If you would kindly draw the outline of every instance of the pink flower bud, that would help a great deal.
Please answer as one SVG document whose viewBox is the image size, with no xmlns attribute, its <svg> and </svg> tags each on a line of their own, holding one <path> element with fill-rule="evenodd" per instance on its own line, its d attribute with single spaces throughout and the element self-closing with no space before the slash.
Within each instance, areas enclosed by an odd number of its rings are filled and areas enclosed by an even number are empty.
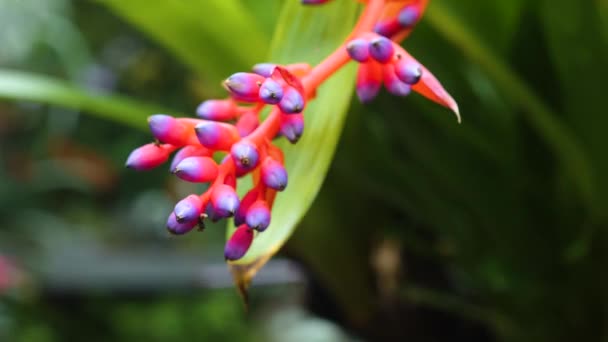
<svg viewBox="0 0 608 342">
<path fill-rule="evenodd" d="M 281 118 L 280 133 L 292 143 L 296 143 L 302 135 L 304 130 L 304 118 L 302 114 L 295 114 L 291 115 L 282 115 Z"/>
<path fill-rule="evenodd" d="M 383 79 L 385 88 L 392 94 L 398 96 L 408 96 L 411 92 L 411 86 L 401 81 L 397 76 L 395 72 L 394 68 L 392 64 L 384 64 L 383 67 Z"/>
<path fill-rule="evenodd" d="M 393 57 L 395 49 L 394 50 L 393 42 L 389 39 L 385 37 L 380 36 L 380 37 L 375 38 L 370 42 L 369 49 L 369 53 L 372 58 L 381 63 L 387 63 L 391 61 Z"/>
<path fill-rule="evenodd" d="M 286 188 L 288 181 L 288 177 L 287 172 L 283 165 L 270 157 L 267 157 L 262 164 L 261 169 L 261 176 L 262 182 L 268 187 L 280 191 L 284 190 Z"/>
<path fill-rule="evenodd" d="M 377 96 L 382 84 L 382 65 L 373 61 L 367 62 L 369 63 L 360 64 L 357 75 L 356 91 L 359 99 L 363 103 L 367 103 L 373 100 Z"/>
<path fill-rule="evenodd" d="M 241 138 L 237 129 L 237 128 L 230 124 L 210 121 L 206 121 L 198 124 L 195 128 L 196 135 L 200 143 L 204 146 L 210 149 L 217 150 L 228 151 L 233 144 Z"/>
<path fill-rule="evenodd" d="M 237 260 L 243 257 L 251 246 L 253 240 L 254 234 L 253 230 L 246 225 L 240 225 L 237 229 L 226 243 L 224 253 L 225 259 L 230 260 Z"/>
<path fill-rule="evenodd" d="M 238 196 L 233 188 L 227 185 L 223 184 L 214 185 L 211 196 L 211 201 L 213 212 L 221 218 L 233 216 L 235 214 L 239 207 L 240 202 Z"/>
<path fill-rule="evenodd" d="M 247 102 L 257 102 L 259 99 L 258 95 L 260 87 L 265 80 L 265 77 L 259 75 L 254 73 L 248 73 L 240 72 L 232 75 L 224 81 L 224 85 L 231 94 L 236 100 Z"/>
<path fill-rule="evenodd" d="M 158 166 L 167 161 L 171 152 L 173 152 L 176 148 L 176 146 L 151 143 L 140 147 L 131 152 L 126 162 L 126 167 L 132 169 L 140 171 L 149 170 Z"/>
<path fill-rule="evenodd" d="M 189 145 L 180 149 L 174 156 L 171 163 L 170 167 L 170 171 L 174 170 L 179 163 L 184 159 L 188 157 L 201 156 L 211 156 L 211 151 L 204 147 L 199 145 Z"/>
<path fill-rule="evenodd" d="M 259 200 L 254 202 L 247 211 L 246 218 L 246 222 L 248 226 L 260 232 L 263 232 L 269 226 L 271 218 L 270 209 L 267 202 L 263 200 Z"/>
<path fill-rule="evenodd" d="M 198 222 L 200 215 L 202 212 L 203 202 L 199 195 L 190 195 L 180 201 L 175 205 L 174 212 L 177 221 L 181 223 L 194 221 Z"/>
<path fill-rule="evenodd" d="M 218 166 L 212 158 L 208 157 L 188 157 L 181 161 L 172 172 L 176 174 L 181 179 L 191 182 L 203 183 L 213 181 L 218 175 Z"/>
<path fill-rule="evenodd" d="M 238 107 L 236 103 L 231 99 L 225 100 L 208 100 L 201 103 L 198 107 L 196 111 L 197 115 L 201 118 L 208 120 L 221 121 L 226 121 L 234 119 L 238 113 Z"/>
<path fill-rule="evenodd" d="M 280 101 L 278 105 L 282 112 L 286 114 L 290 114 L 299 113 L 303 111 L 305 103 L 303 95 L 295 87 L 288 86 L 285 91 L 281 101 Z"/>
<path fill-rule="evenodd" d="M 243 198 L 240 203 L 239 208 L 235 214 L 234 221 L 235 226 L 239 226 L 245 223 L 246 217 L 247 212 L 250 207 L 257 199 L 260 191 L 258 187 L 255 187 L 249 191 Z"/>
<path fill-rule="evenodd" d="M 172 234 L 176 235 L 180 235 L 185 234 L 190 231 L 196 226 L 198 222 L 197 220 L 179 223 L 174 212 L 172 212 L 169 217 L 167 221 L 167 225 L 166 226 L 168 231 Z"/>
</svg>

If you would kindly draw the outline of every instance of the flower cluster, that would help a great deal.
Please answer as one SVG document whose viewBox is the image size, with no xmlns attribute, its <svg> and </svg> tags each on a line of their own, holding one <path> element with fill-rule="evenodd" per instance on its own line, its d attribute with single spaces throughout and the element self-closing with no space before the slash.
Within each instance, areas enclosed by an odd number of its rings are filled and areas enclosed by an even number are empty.
<svg viewBox="0 0 608 342">
<path fill-rule="evenodd" d="M 156 141 L 138 148 L 130 154 L 125 166 L 137 170 L 147 170 L 161 165 L 175 152 L 169 170 L 182 180 L 195 183 L 210 183 L 203 194 L 191 194 L 177 203 L 167 219 L 167 228 L 172 234 L 182 235 L 197 228 L 204 229 L 205 219 L 214 221 L 232 217 L 237 228 L 226 244 L 224 253 L 227 260 L 237 260 L 244 256 L 256 235 L 265 231 L 270 224 L 272 207 L 277 193 L 284 190 L 288 183 L 288 175 L 284 165 L 284 153 L 272 141 L 280 136 L 295 144 L 304 132 L 303 112 L 307 102 L 313 99 L 318 86 L 350 60 L 360 63 L 356 86 L 358 98 L 363 102 L 368 102 L 375 98 L 383 84 L 390 93 L 400 96 L 406 96 L 413 90 L 459 113 L 456 103 L 427 69 L 410 55 L 398 44 L 419 20 L 426 6 L 426 0 L 368 0 L 366 8 L 345 44 L 315 67 L 302 63 L 283 66 L 269 63 L 255 64 L 251 72 L 238 72 L 227 78 L 223 85 L 230 95 L 227 99 L 208 100 L 200 104 L 196 111 L 198 118 L 177 118 L 161 114 L 151 116 L 148 120 L 150 130 Z M 241 199 L 236 192 L 238 179 L 250 175 L 254 184 Z M 305 4 L 322 4 L 328 0 L 300 0 Z M 262 114 L 269 107 L 269 113 L 263 121 Z"/>
</svg>

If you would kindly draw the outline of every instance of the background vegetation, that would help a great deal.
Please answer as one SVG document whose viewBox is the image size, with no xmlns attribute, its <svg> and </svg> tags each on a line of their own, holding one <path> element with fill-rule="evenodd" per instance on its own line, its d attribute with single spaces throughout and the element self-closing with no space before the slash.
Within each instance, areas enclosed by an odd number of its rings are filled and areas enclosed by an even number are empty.
<svg viewBox="0 0 608 342">
<path fill-rule="evenodd" d="M 0 341 L 130 340 L 276 340 L 545 341 L 608 341 L 608 167 L 604 84 L 608 76 L 608 4 L 604 1 L 524 0 L 433 0 L 424 19 L 404 46 L 434 73 L 459 103 L 464 121 L 461 125 L 445 110 L 417 96 L 404 99 L 383 95 L 369 106 L 351 103 L 343 132 L 338 124 L 329 131 L 322 158 L 328 158 L 339 138 L 338 148 L 320 193 L 278 258 L 270 262 L 254 281 L 249 314 L 245 314 L 221 258 L 225 231 L 221 225 L 180 239 L 168 239 L 162 226 L 173 202 L 193 188 L 170 177 L 164 169 L 135 174 L 122 168 L 129 151 L 149 140 L 144 117 L 152 113 L 189 114 L 201 100 L 223 95 L 217 84 L 225 76 L 273 56 L 285 60 L 330 47 L 342 37 L 325 32 L 315 44 L 305 24 L 320 10 L 319 24 L 341 13 L 351 0 L 335 0 L 324 9 L 301 9 L 290 0 L 179 1 L 107 0 L 0 0 L 0 245 Z M 304 214 L 309 203 L 291 195 L 280 199 Z M 347 86 L 336 81 L 323 91 L 339 95 Z M 299 186 L 320 186 L 320 176 Z M 320 123 L 332 113 L 308 116 Z M 307 50 L 297 50 L 299 38 L 306 41 Z M 348 23 L 334 23 L 341 35 Z"/>
</svg>

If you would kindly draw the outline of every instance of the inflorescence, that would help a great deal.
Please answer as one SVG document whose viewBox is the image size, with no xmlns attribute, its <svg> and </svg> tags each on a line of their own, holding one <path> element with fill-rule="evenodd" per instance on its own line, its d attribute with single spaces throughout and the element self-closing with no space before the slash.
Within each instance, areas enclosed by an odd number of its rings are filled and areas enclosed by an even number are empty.
<svg viewBox="0 0 608 342">
<path fill-rule="evenodd" d="M 362 102 L 367 103 L 374 99 L 383 85 L 391 93 L 398 96 L 407 96 L 413 90 L 451 109 L 458 115 L 457 105 L 431 73 L 403 49 L 398 43 L 405 38 L 420 19 L 426 7 L 427 0 L 368 0 L 365 9 L 353 31 L 342 46 L 315 67 L 303 63 L 287 65 L 264 63 L 255 65 L 250 72 L 238 72 L 227 78 L 222 84 L 229 93 L 229 98 L 203 101 L 196 110 L 197 118 L 176 118 L 162 114 L 153 115 L 148 118 L 149 127 L 156 141 L 135 149 L 128 158 L 125 166 L 137 170 L 149 170 L 166 162 L 175 151 L 169 170 L 182 180 L 195 183 L 210 183 L 208 189 L 203 194 L 191 194 L 177 203 L 167 220 L 167 230 L 173 234 L 182 235 L 196 228 L 203 231 L 206 220 L 214 221 L 232 217 L 237 228 L 225 245 L 225 259 L 238 260 L 244 256 L 256 235 L 265 231 L 270 225 L 272 208 L 276 195 L 288 186 L 288 178 L 282 150 L 272 142 L 281 136 L 295 144 L 304 132 L 304 110 L 308 101 L 313 100 L 317 89 L 324 81 L 351 60 L 360 64 L 357 76 L 356 92 Z M 251 174 L 254 186 L 241 198 L 236 193 L 238 179 Z M 329 0 L 300 0 L 304 4 L 323 4 Z M 262 112 L 269 107 L 269 114 L 262 121 Z"/>
</svg>

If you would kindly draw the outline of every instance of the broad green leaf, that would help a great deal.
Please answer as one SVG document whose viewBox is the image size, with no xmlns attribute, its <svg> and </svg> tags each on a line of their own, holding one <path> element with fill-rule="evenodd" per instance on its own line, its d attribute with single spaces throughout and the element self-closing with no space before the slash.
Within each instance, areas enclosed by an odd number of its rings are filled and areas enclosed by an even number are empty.
<svg viewBox="0 0 608 342">
<path fill-rule="evenodd" d="M 152 4 L 146 0 L 97 0 L 103 4 L 167 48 L 184 63 L 190 67 L 204 79 L 215 84 L 233 72 L 245 69 L 265 58 L 268 50 L 267 38 L 250 12 L 239 1 L 213 0 L 157 0 Z"/>
<path fill-rule="evenodd" d="M 31 101 L 60 106 L 78 110 L 82 110 L 102 118 L 110 120 L 136 128 L 142 129 L 146 128 L 146 117 L 153 113 L 161 111 L 159 107 L 134 101 L 125 97 L 87 92 L 67 82 L 43 76 L 23 72 L 8 70 L 0 70 L 0 99 L 12 100 Z"/>
<path fill-rule="evenodd" d="M 289 174 L 289 185 L 286 190 L 278 195 L 273 209 L 271 225 L 265 232 L 257 235 L 248 253 L 241 259 L 230 264 L 237 284 L 243 291 L 252 278 L 268 259 L 277 252 L 293 232 L 299 221 L 307 211 L 319 190 L 327 172 L 338 142 L 354 87 L 355 69 L 353 64 L 340 71 L 329 79 L 318 91 L 316 99 L 308 104 L 305 113 L 305 129 L 303 137 L 295 146 L 282 140 L 279 144 L 285 152 L 287 169 Z M 354 25 L 359 5 L 352 1 L 331 3 L 326 6 L 307 8 L 295 1 L 286 2 L 279 21 L 271 52 L 271 61 L 281 63 L 307 62 L 314 65 L 340 46 Z M 228 235 L 232 234 L 234 227 L 228 229 Z"/>
</svg>

